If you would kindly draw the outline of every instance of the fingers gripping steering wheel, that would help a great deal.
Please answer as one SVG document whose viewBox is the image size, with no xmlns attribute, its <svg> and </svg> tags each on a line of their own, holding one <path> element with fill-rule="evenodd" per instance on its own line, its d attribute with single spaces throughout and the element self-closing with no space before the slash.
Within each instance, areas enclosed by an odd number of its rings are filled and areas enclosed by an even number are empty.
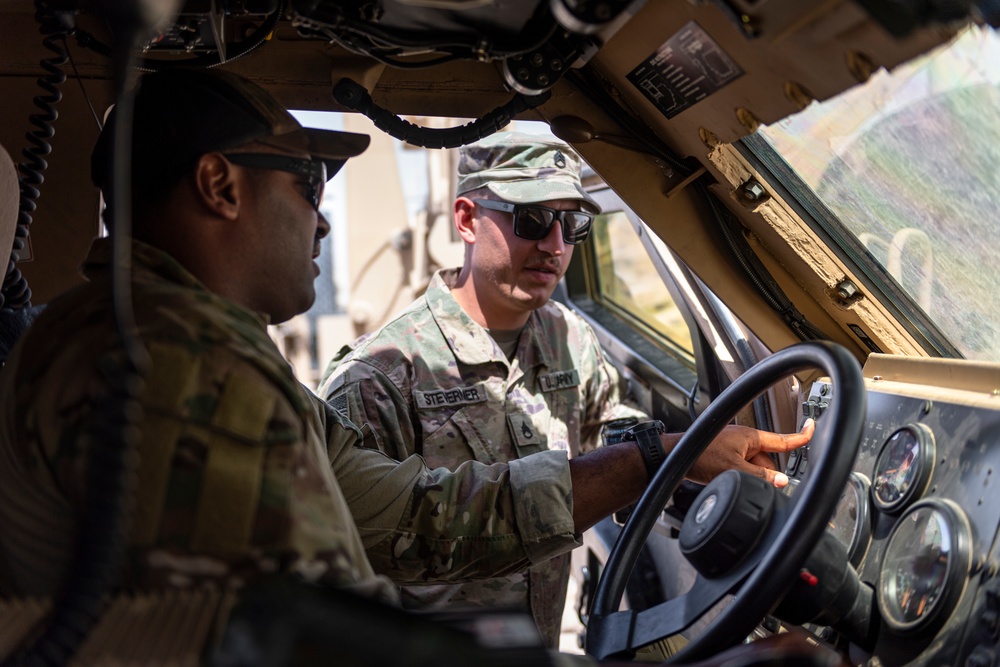
<svg viewBox="0 0 1000 667">
<path fill-rule="evenodd" d="M 729 593 L 736 597 L 703 632 L 668 662 L 681 663 L 705 659 L 745 638 L 782 597 L 824 531 L 853 466 L 866 413 L 864 383 L 859 363 L 846 349 L 833 343 L 811 342 L 791 346 L 758 363 L 727 388 L 694 423 L 677 444 L 646 489 L 612 549 L 596 591 L 587 629 L 587 653 L 599 659 L 632 656 L 636 648 L 684 630 Z M 699 573 L 690 592 L 643 611 L 617 611 L 629 574 L 660 512 L 693 463 L 739 410 L 781 378 L 816 367 L 830 377 L 837 392 L 810 442 L 809 476 L 798 487 L 790 503 L 775 503 L 771 520 L 761 532 L 758 542 L 729 569 L 709 577 Z M 698 501 L 691 511 L 699 511 Z"/>
</svg>

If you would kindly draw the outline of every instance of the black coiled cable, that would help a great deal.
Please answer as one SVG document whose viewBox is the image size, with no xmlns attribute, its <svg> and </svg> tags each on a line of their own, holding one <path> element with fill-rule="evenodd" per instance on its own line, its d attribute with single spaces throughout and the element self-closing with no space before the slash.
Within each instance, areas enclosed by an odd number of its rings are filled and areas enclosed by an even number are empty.
<svg viewBox="0 0 1000 667">
<path fill-rule="evenodd" d="M 490 111 L 474 121 L 461 126 L 449 128 L 428 128 L 409 123 L 386 109 L 376 104 L 364 87 L 350 79 L 344 77 L 333 87 L 332 95 L 336 101 L 349 109 L 360 112 L 373 121 L 376 127 L 391 136 L 412 145 L 431 149 L 454 148 L 472 143 L 498 131 L 510 123 L 512 118 L 547 101 L 552 95 L 547 91 L 534 97 L 517 94 L 507 103 Z"/>
<path fill-rule="evenodd" d="M 126 550 L 126 539 L 133 500 L 133 487 L 142 410 L 140 399 L 151 363 L 136 330 L 131 303 L 131 135 L 134 100 L 135 54 L 145 33 L 143 20 L 151 20 L 128 3 L 110 6 L 119 9 L 116 22 L 130 39 L 120 39 L 114 59 L 116 88 L 119 92 L 116 107 L 121 121 L 114 126 L 113 145 L 114 184 L 108 196 L 117 215 L 113 237 L 112 301 L 116 336 L 120 344 L 97 361 L 104 388 L 93 400 L 93 407 L 86 420 L 84 434 L 87 453 L 87 490 L 75 557 L 55 602 L 54 611 L 43 632 L 30 647 L 12 656 L 4 665 L 57 667 L 67 664 L 101 617 L 109 595 L 120 581 Z"/>
<path fill-rule="evenodd" d="M 62 69 L 69 59 L 64 40 L 72 31 L 71 13 L 55 11 L 48 0 L 35 0 L 35 17 L 44 38 L 43 45 L 55 55 L 41 60 L 40 65 L 46 73 L 38 78 L 38 86 L 46 92 L 33 98 L 34 103 L 42 112 L 30 116 L 29 122 L 36 128 L 25 135 L 30 145 L 21 152 L 26 161 L 19 164 L 20 180 L 20 198 L 18 219 L 11 253 L 0 293 L 0 307 L 10 310 L 17 310 L 30 307 L 31 292 L 26 280 L 16 265 L 20 258 L 20 251 L 24 248 L 36 203 L 48 164 L 45 158 L 51 151 L 50 141 L 54 134 L 53 122 L 59 117 L 55 107 L 63 98 L 59 88 L 68 78 Z"/>
</svg>

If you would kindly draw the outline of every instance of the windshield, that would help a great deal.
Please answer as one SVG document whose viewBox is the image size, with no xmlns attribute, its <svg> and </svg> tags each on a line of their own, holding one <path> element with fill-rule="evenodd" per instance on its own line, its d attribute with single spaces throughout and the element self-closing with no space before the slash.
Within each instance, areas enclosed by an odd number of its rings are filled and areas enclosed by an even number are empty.
<svg viewBox="0 0 1000 667">
<path fill-rule="evenodd" d="M 1000 198 L 1000 40 L 993 30 L 972 27 L 963 32 L 950 45 L 888 73 L 880 70 L 866 84 L 824 103 L 813 104 L 803 112 L 763 129 L 761 134 L 848 231 L 854 235 L 872 259 L 886 269 L 877 275 L 898 285 L 883 285 L 883 293 L 903 291 L 910 297 L 904 308 L 918 307 L 961 355 L 971 359 L 1000 360 L 1000 345 L 995 334 L 1000 328 L 1000 276 L 996 238 Z"/>
</svg>

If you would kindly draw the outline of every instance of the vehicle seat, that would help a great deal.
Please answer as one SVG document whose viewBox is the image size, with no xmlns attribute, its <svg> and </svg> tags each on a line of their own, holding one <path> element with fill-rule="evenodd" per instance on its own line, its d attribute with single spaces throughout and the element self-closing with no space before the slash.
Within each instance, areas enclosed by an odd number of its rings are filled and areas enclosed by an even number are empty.
<svg viewBox="0 0 1000 667">
<path fill-rule="evenodd" d="M 14 242 L 20 206 L 20 186 L 16 168 L 10 154 L 0 144 L 0 265 L 6 268 Z M 5 363 L 10 352 L 16 342 L 43 308 L 40 306 L 15 309 L 4 307 L 0 309 L 0 366 Z"/>
<path fill-rule="evenodd" d="M 20 187 L 16 168 L 11 157 L 4 147 L 0 143 L 0 257 L 8 258 L 13 245 L 19 210 L 20 199 L 19 195 Z"/>
</svg>

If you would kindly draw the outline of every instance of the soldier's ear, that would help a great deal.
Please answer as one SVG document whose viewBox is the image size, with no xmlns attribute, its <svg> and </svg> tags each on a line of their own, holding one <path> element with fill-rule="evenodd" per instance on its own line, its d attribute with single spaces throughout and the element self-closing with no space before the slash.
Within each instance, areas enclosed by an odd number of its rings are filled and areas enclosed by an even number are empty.
<svg viewBox="0 0 1000 667">
<path fill-rule="evenodd" d="M 453 214 L 453 219 L 455 227 L 459 235 L 466 244 L 474 244 L 476 240 L 476 219 L 475 215 L 476 205 L 472 200 L 466 197 L 459 197 L 455 199 Z"/>
<path fill-rule="evenodd" d="M 238 217 L 243 184 L 235 168 L 219 153 L 209 153 L 201 156 L 195 168 L 195 187 L 200 203 L 217 215 L 230 221 Z"/>
</svg>

